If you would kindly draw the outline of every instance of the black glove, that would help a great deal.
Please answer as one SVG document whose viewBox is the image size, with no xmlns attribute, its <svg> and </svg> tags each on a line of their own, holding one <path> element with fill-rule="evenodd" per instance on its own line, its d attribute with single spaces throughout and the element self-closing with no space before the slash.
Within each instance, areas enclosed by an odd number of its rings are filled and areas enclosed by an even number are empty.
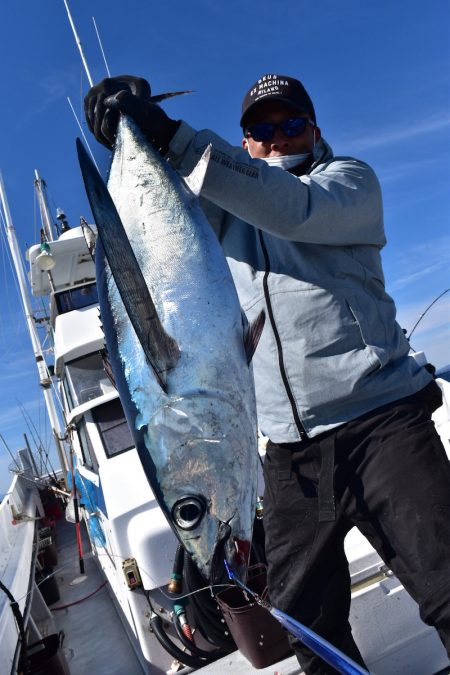
<svg viewBox="0 0 450 675">
<path fill-rule="evenodd" d="M 114 144 L 120 112 L 128 115 L 134 119 L 144 134 L 153 145 L 164 154 L 172 137 L 179 126 L 179 122 L 169 118 L 161 108 L 152 102 L 150 85 L 145 79 L 125 75 L 106 79 L 90 89 L 84 100 L 84 106 L 87 123 L 97 140 L 110 149 Z"/>
</svg>

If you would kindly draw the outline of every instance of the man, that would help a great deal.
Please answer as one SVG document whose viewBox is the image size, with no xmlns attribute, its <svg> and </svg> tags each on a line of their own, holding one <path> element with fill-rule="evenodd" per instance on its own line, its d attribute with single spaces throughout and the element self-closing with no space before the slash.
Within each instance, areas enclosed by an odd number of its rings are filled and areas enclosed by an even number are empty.
<svg viewBox="0 0 450 675">
<path fill-rule="evenodd" d="M 395 319 L 395 305 L 385 291 L 380 252 L 385 243 L 380 187 L 374 172 L 365 163 L 349 157 L 334 157 L 330 147 L 322 138 L 311 99 L 299 80 L 271 73 L 259 79 L 246 94 L 242 107 L 243 151 L 208 130 L 197 132 L 184 122 L 171 120 L 150 98 L 150 86 L 143 80 L 126 76 L 105 80 L 89 91 L 84 103 L 88 122 L 98 141 L 112 147 L 120 111 L 133 116 L 149 140 L 184 176 L 191 171 L 208 142 L 214 149 L 202 191 L 203 205 L 225 251 L 243 307 L 250 321 L 264 308 L 268 319 L 254 358 L 259 427 L 269 439 L 265 464 L 265 524 L 270 597 L 273 604 L 306 624 L 358 662 L 364 664 L 349 627 L 350 581 L 343 543 L 346 533 L 356 524 L 419 604 L 423 620 L 435 627 L 450 652 L 450 528 L 449 507 L 450 467 L 430 415 L 441 403 L 440 391 L 429 372 L 408 355 L 409 345 Z M 301 644 L 293 642 L 299 660 L 307 675 L 336 672 Z"/>
</svg>

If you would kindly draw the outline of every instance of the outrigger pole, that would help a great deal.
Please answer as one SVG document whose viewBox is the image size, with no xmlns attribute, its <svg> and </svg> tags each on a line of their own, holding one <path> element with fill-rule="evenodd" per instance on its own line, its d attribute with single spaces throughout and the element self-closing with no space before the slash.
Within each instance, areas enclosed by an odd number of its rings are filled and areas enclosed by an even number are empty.
<svg viewBox="0 0 450 675">
<path fill-rule="evenodd" d="M 69 20 L 74 36 L 77 45 L 80 53 L 81 58 L 88 80 L 91 87 L 93 86 L 93 82 L 84 54 L 82 46 L 81 41 L 78 35 L 72 18 L 70 10 L 68 6 L 67 0 L 63 0 L 68 16 Z"/>
<path fill-rule="evenodd" d="M 41 343 L 38 335 L 23 267 L 15 229 L 13 225 L 2 177 L 0 172 L 0 200 L 4 215 L 6 233 L 18 281 L 24 314 L 32 344 L 39 376 L 39 382 L 42 388 L 57 451 L 60 463 L 65 476 L 69 468 L 64 445 L 61 439 L 62 436 L 58 417 L 51 388 L 51 380 L 44 357 Z"/>
</svg>

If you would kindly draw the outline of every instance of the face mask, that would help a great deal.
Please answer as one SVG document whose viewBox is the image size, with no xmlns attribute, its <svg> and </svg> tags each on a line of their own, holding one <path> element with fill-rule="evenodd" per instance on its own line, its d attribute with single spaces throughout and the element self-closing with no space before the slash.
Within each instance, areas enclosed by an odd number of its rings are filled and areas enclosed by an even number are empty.
<svg viewBox="0 0 450 675">
<path fill-rule="evenodd" d="M 311 153 L 300 153 L 302 154 L 289 155 L 272 157 L 260 158 L 261 159 L 271 166 L 275 166 L 287 170 L 296 166 L 307 160 L 311 155 Z M 247 150 L 251 158 L 253 157 L 248 146 Z M 314 140 L 314 148 L 315 146 L 315 138 Z"/>
<path fill-rule="evenodd" d="M 300 164 L 306 160 L 311 156 L 311 153 L 302 153 L 302 154 L 279 156 L 262 158 L 261 159 L 271 166 L 275 166 L 286 170 L 290 169 Z"/>
</svg>

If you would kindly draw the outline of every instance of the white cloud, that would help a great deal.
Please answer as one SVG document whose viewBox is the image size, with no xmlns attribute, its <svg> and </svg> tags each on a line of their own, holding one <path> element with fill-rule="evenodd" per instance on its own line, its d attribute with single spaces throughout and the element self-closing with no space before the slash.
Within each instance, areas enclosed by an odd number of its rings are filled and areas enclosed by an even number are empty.
<svg viewBox="0 0 450 675">
<path fill-rule="evenodd" d="M 25 412 L 25 416 L 33 418 L 39 413 L 43 405 L 43 400 L 38 399 L 27 401 L 17 399 L 13 399 L 10 406 L 3 406 L 0 415 L 0 430 L 13 429 L 17 427 L 25 430 L 27 425 L 22 412 L 23 409 Z"/>
<path fill-rule="evenodd" d="M 23 353 L 22 355 L 17 357 L 14 354 L 14 359 L 3 361 L 0 376 L 0 383 L 5 383 L 9 381 L 16 381 L 21 380 L 25 375 L 29 375 L 32 379 L 34 375 L 35 382 L 38 383 L 38 375 L 37 368 L 33 366 L 33 355 L 31 351 L 27 354 Z M 14 353 L 13 349 L 10 353 Z"/>
<path fill-rule="evenodd" d="M 435 158 L 426 157 L 419 161 L 414 161 L 400 162 L 396 159 L 395 163 L 387 163 L 377 169 L 378 176 L 382 185 L 384 185 L 389 182 L 403 179 L 407 176 L 436 166 L 436 162 Z"/>
<path fill-rule="evenodd" d="M 404 276 L 397 279 L 388 286 L 391 292 L 404 288 L 413 284 L 420 280 L 425 278 L 443 268 L 444 264 L 448 264 L 448 255 L 446 261 L 439 261 L 433 264 L 419 269 Z"/>
<path fill-rule="evenodd" d="M 422 241 L 405 248 L 398 248 L 395 253 L 394 257 L 389 259 L 389 271 L 394 270 L 396 276 L 391 278 L 387 284 L 389 293 L 407 287 L 419 281 L 436 275 L 443 270 L 447 272 L 448 285 L 450 285 L 450 252 L 450 236 L 444 234 L 444 236 Z M 446 290 L 444 286 L 441 290 Z M 387 264 L 385 268 L 387 271 Z"/>
<path fill-rule="evenodd" d="M 25 117 L 28 119 L 37 115 L 41 115 L 47 111 L 56 102 L 66 97 L 76 86 L 77 78 L 73 68 L 63 71 L 58 71 L 58 76 L 47 76 L 38 82 L 37 86 L 41 91 L 41 95 L 38 104 L 31 106 Z"/>
<path fill-rule="evenodd" d="M 376 129 L 371 128 L 367 129 L 358 137 L 348 137 L 338 142 L 347 148 L 346 152 L 355 153 L 386 145 L 390 145 L 413 138 L 417 136 L 428 135 L 437 132 L 442 131 L 450 126 L 450 114 L 448 110 L 444 110 L 431 115 L 424 119 L 405 121 L 396 126 L 380 128 L 378 125 Z"/>
</svg>

